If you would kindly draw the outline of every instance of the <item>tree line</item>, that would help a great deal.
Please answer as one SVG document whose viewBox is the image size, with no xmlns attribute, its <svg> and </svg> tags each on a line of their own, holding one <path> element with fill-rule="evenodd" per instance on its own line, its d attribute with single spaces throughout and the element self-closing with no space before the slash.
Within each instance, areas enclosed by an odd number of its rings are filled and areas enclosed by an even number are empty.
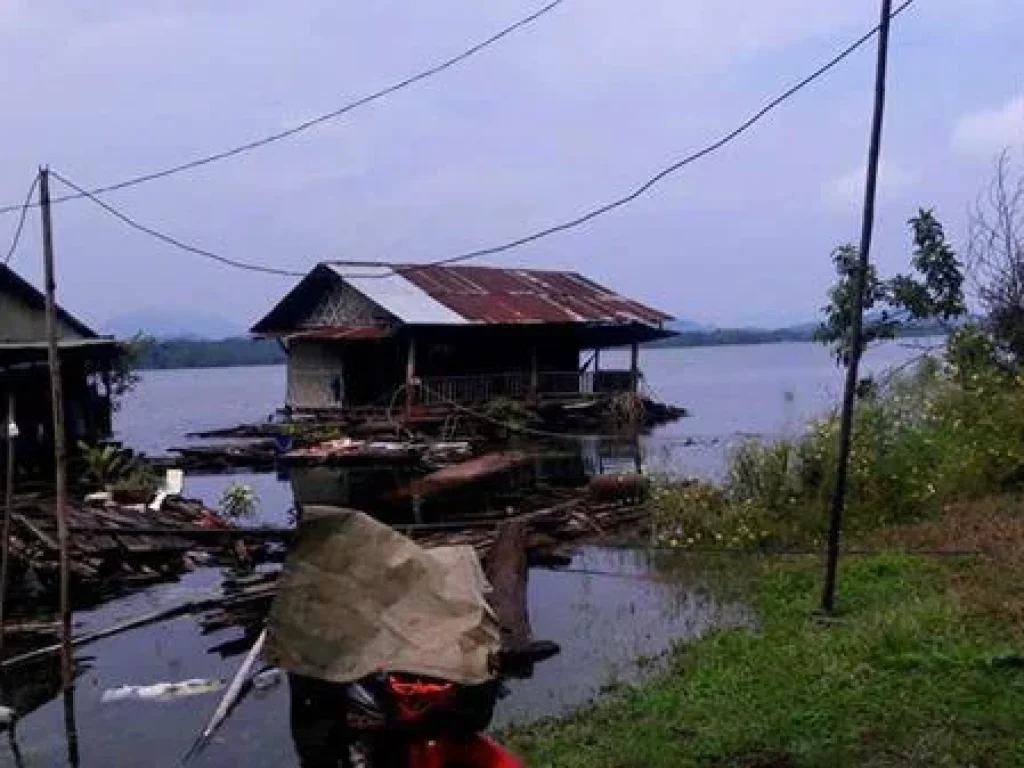
<svg viewBox="0 0 1024 768">
<path fill-rule="evenodd" d="M 220 340 L 184 339 L 167 339 L 159 340 L 148 336 L 138 335 L 128 343 L 131 366 L 138 370 L 207 368 L 212 367 L 231 367 L 284 364 L 286 356 L 277 341 L 268 339 L 231 338 Z"/>
</svg>

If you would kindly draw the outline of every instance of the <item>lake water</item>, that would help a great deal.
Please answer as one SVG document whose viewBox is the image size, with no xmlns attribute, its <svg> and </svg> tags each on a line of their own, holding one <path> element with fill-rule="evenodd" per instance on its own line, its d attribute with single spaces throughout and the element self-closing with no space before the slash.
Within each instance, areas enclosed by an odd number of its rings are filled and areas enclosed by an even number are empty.
<svg viewBox="0 0 1024 768">
<path fill-rule="evenodd" d="M 643 551 L 584 548 L 565 572 L 533 571 L 530 576 L 528 598 L 535 637 L 559 641 L 563 653 L 539 665 L 533 679 L 509 682 L 509 695 L 498 704 L 494 724 L 529 720 L 566 711 L 593 698 L 605 684 L 633 682 L 652 669 L 647 662 L 674 643 L 696 639 L 716 628 L 749 624 L 753 619 L 741 603 L 717 594 L 715 582 L 690 568 L 684 578 L 666 568 L 664 574 L 651 555 Z M 102 701 L 103 691 L 126 685 L 143 685 L 197 678 L 231 679 L 241 657 L 222 659 L 213 647 L 241 637 L 240 630 L 230 629 L 203 635 L 194 617 L 184 617 L 94 643 L 76 654 L 81 671 L 75 688 L 74 707 L 81 766 L 100 768 L 110 766 L 177 765 L 214 710 L 221 692 L 169 701 Z M 190 764 L 198 766 L 246 765 L 250 768 L 277 768 L 297 765 L 290 729 L 287 682 L 242 701 L 215 741 Z M 178 583 L 159 586 L 75 616 L 82 629 L 104 627 L 205 593 L 218 583 L 218 575 L 208 568 L 188 575 Z M 57 697 L 26 716 L 18 726 L 17 741 L 26 766 L 68 765 L 63 701 Z M 0 765 L 16 765 L 8 743 L 0 739 Z M 50 664 L 49 673 L 57 685 L 57 673 Z"/>
<path fill-rule="evenodd" d="M 635 681 L 642 672 L 636 661 L 660 654 L 673 643 L 692 640 L 717 627 L 749 623 L 753 618 L 701 564 L 680 553 L 670 563 L 645 551 L 586 548 L 577 555 L 568 572 L 531 571 L 528 597 L 535 636 L 560 642 L 563 653 L 539 666 L 534 679 L 510 683 L 510 696 L 498 704 L 497 721 L 525 720 L 563 712 L 591 698 L 607 683 Z M 763 346 L 644 351 L 642 359 L 648 385 L 659 399 L 688 407 L 692 415 L 642 438 L 641 447 L 647 470 L 712 477 L 720 472 L 728 448 L 751 435 L 769 437 L 786 434 L 833 406 L 842 378 L 824 349 L 806 343 Z M 240 636 L 234 628 L 203 636 L 195 620 L 187 617 L 98 642 L 77 654 L 81 670 L 74 703 L 82 766 L 176 765 L 213 710 L 219 694 L 162 702 L 101 702 L 102 691 L 127 684 L 148 684 L 192 678 L 230 678 L 239 663 L 239 657 L 224 659 L 210 649 Z M 187 432 L 259 420 L 271 414 L 283 400 L 284 370 L 278 367 L 148 372 L 116 417 L 117 436 L 130 446 L 157 455 L 184 441 Z M 255 768 L 296 764 L 289 730 L 287 684 L 242 702 L 213 744 L 193 763 L 197 765 L 245 765 Z M 203 568 L 175 583 L 152 588 L 75 616 L 82 627 L 102 627 L 197 595 L 220 582 L 218 572 Z M 34 709 L 18 726 L 18 739 L 25 765 L 67 765 L 63 704 L 57 698 Z M 187 478 L 186 492 L 214 504 L 227 483 L 240 478 L 261 496 L 260 514 L 265 522 L 282 523 L 293 502 L 291 484 L 269 474 Z M 890 344 L 870 352 L 865 367 L 871 372 L 902 363 L 917 352 Z M 0 738 L 0 765 L 15 765 L 10 746 Z"/>
<path fill-rule="evenodd" d="M 714 478 L 721 473 L 727 452 L 750 436 L 770 438 L 792 433 L 808 420 L 834 407 L 842 389 L 842 373 L 824 347 L 806 342 L 767 345 L 643 350 L 640 357 L 646 385 L 656 399 L 686 407 L 691 415 L 639 439 L 645 470 L 660 474 Z M 138 388 L 128 396 L 115 419 L 116 436 L 135 449 L 154 455 L 165 454 L 170 447 L 187 443 L 186 433 L 267 419 L 284 403 L 285 369 L 279 366 L 145 372 Z M 283 513 L 292 505 L 292 487 L 271 475 L 199 477 L 187 479 L 186 492 L 214 504 L 230 482 L 245 481 L 261 498 L 261 515 L 265 522 L 283 522 Z M 871 348 L 864 359 L 864 374 L 876 373 L 910 360 L 929 339 L 909 345 L 890 343 Z M 629 365 L 625 352 L 605 353 L 604 366 Z"/>
</svg>

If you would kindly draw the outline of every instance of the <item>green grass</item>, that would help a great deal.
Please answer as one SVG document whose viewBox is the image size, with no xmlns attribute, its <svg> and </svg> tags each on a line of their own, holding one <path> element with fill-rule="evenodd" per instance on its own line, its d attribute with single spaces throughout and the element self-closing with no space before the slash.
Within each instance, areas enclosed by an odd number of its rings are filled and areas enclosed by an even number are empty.
<svg viewBox="0 0 1024 768">
<path fill-rule="evenodd" d="M 762 623 L 759 629 L 724 631 L 676 651 L 669 671 L 643 687 L 609 698 L 566 718 L 511 730 L 504 735 L 530 766 L 606 768 L 702 766 L 1024 766 L 1024 670 L 993 661 L 1013 651 L 1004 634 L 964 621 L 948 592 L 946 567 L 910 557 L 887 555 L 864 559 L 850 558 L 843 564 L 841 601 L 845 614 L 828 624 L 813 618 L 820 582 L 819 568 L 813 563 L 766 566 L 755 601 Z"/>
</svg>

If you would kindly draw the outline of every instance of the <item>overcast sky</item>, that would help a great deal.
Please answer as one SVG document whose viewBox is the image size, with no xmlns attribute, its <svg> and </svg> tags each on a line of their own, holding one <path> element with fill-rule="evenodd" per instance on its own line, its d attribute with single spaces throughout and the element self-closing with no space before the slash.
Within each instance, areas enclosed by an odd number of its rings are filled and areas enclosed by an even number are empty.
<svg viewBox="0 0 1024 768">
<path fill-rule="evenodd" d="M 109 200 L 147 224 L 237 258 L 301 271 L 320 259 L 429 260 L 496 243 L 562 220 L 628 190 L 664 165 L 720 135 L 876 23 L 876 0 L 567 0 L 560 8 L 453 70 L 290 140 L 186 174 L 111 195 Z M 0 71 L 5 72 L 0 140 L 0 203 L 20 202 L 38 164 L 47 163 L 82 185 L 97 186 L 280 130 L 455 54 L 543 4 L 496 0 L 364 1 L 130 0 L 0 0 Z M 482 263 L 577 269 L 614 288 L 679 316 L 722 325 L 799 321 L 815 316 L 831 278 L 830 249 L 857 237 L 875 50 L 866 48 L 737 142 L 670 179 L 645 198 L 587 226 Z M 994 157 L 1004 146 L 1024 146 L 1024 59 L 1020 47 L 1024 4 L 1018 0 L 920 0 L 894 24 L 876 256 L 883 273 L 904 267 L 910 252 L 905 220 L 920 206 L 934 206 L 955 242 L 962 239 L 966 208 L 989 178 Z M 215 314 L 247 327 L 291 286 L 290 279 L 243 273 L 179 252 L 128 229 L 84 200 L 54 209 L 61 302 L 90 323 L 147 310 Z M 33 217 L 13 266 L 35 281 L 39 273 L 38 217 Z M 0 240 L 5 248 L 16 218 L 0 216 Z"/>
</svg>

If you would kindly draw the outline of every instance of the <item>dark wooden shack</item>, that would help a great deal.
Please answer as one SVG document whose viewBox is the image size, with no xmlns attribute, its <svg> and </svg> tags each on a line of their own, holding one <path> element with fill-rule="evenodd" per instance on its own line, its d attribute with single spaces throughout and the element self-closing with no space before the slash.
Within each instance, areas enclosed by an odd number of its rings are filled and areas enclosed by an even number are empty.
<svg viewBox="0 0 1024 768">
<path fill-rule="evenodd" d="M 52 422 L 45 319 L 45 300 L 41 292 L 6 266 L 0 265 L 0 412 L 4 415 L 0 437 L 6 436 L 9 397 L 13 395 L 15 408 L 14 419 L 19 435 L 16 441 L 16 457 L 24 469 L 39 469 L 53 460 Z M 123 350 L 114 339 L 101 336 L 63 309 L 59 309 L 57 315 L 68 445 L 74 447 L 79 440 L 91 442 L 110 436 L 111 422 L 109 374 Z M 0 440 L 0 455 L 6 450 Z"/>
<path fill-rule="evenodd" d="M 404 406 L 421 409 L 440 408 L 453 403 L 473 406 L 497 398 L 524 400 L 576 399 L 637 390 L 639 379 L 638 344 L 672 334 L 663 325 L 671 316 L 621 296 L 576 273 L 469 266 L 393 265 L 331 262 L 318 265 L 251 329 L 254 336 L 279 338 L 288 355 L 287 407 L 299 411 L 337 411 Z M 601 368 L 601 349 L 630 347 L 632 365 L 615 369 Z"/>
</svg>

